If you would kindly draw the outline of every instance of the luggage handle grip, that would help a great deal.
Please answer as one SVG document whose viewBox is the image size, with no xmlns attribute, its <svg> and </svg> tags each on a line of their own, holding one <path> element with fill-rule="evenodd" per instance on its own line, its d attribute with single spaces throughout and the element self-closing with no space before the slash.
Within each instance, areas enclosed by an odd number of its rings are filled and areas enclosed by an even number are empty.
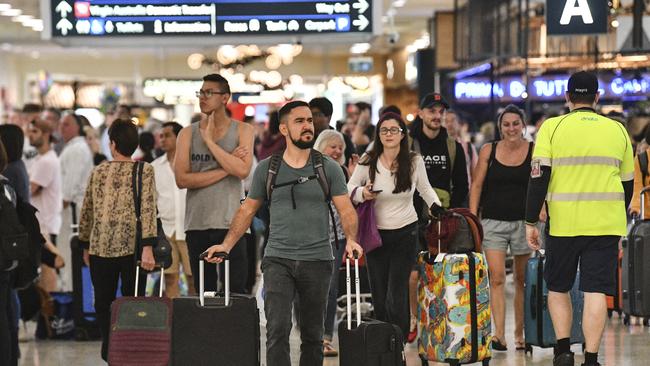
<svg viewBox="0 0 650 366">
<path fill-rule="evenodd" d="M 159 297 L 163 296 L 164 287 L 165 283 L 164 278 L 164 267 L 162 263 L 156 263 L 154 269 L 156 268 L 160 268 L 161 273 L 160 278 L 159 293 Z M 142 262 L 143 261 L 139 260 L 137 261 L 136 262 L 136 266 L 135 287 L 134 296 L 137 297 L 138 295 L 139 278 L 139 274 Z"/>
<path fill-rule="evenodd" d="M 226 252 L 216 252 L 212 254 L 212 258 L 220 258 L 224 259 L 224 270 L 225 274 L 224 278 L 225 290 L 225 300 L 224 304 L 226 307 L 230 305 L 230 265 L 229 254 Z M 204 272 L 205 260 L 207 256 L 207 252 L 203 252 L 199 257 L 199 302 L 201 307 L 205 307 L 205 285 Z"/>
</svg>

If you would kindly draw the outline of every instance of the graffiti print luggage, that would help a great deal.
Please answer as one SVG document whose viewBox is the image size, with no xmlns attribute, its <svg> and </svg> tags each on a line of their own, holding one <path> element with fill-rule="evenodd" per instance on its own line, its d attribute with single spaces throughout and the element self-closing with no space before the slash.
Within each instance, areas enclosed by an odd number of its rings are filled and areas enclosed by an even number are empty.
<svg viewBox="0 0 650 366">
<path fill-rule="evenodd" d="M 159 297 L 138 297 L 139 262 L 136 270 L 135 297 L 120 297 L 111 304 L 111 323 L 108 353 L 108 363 L 112 366 L 166 366 L 170 364 L 171 348 L 172 303 L 170 299 L 162 296 L 163 286 L 159 289 Z M 161 266 L 161 278 L 164 278 L 164 270 Z"/>
<path fill-rule="evenodd" d="M 173 299 L 174 315 L 172 327 L 172 365 L 177 366 L 191 365 L 196 366 L 259 366 L 261 361 L 260 348 L 260 330 L 259 311 L 255 296 L 235 294 L 230 294 L 230 264 L 226 253 L 216 253 L 225 259 L 225 292 L 223 297 L 217 297 L 204 292 L 204 260 L 199 261 L 199 296 L 178 298 Z"/>
<path fill-rule="evenodd" d="M 539 250 L 534 257 L 529 259 L 527 264 L 525 277 L 524 320 L 526 352 L 533 354 L 532 346 L 536 346 L 544 348 L 553 347 L 556 343 L 556 338 L 548 306 L 548 291 L 544 278 L 544 269 L 545 257 Z M 579 278 L 580 274 L 578 271 L 574 285 L 570 292 L 573 311 L 573 321 L 570 340 L 572 344 L 578 343 L 584 345 L 584 338 L 582 330 L 582 319 L 584 299 L 584 295 L 579 289 Z"/>
<path fill-rule="evenodd" d="M 352 321 L 353 315 L 351 293 L 350 259 L 346 257 L 346 291 L 347 315 L 346 320 L 339 323 L 338 333 L 340 350 L 339 355 L 339 365 L 344 366 L 405 366 L 406 362 L 403 347 L 403 337 L 401 329 L 396 325 L 372 319 L 361 319 L 361 303 L 358 259 L 355 259 L 355 271 L 356 321 Z"/>
<path fill-rule="evenodd" d="M 645 194 L 650 191 L 650 187 L 645 187 L 640 194 L 641 205 L 640 220 L 635 221 L 630 230 L 627 241 L 623 242 L 622 285 L 623 310 L 624 314 L 624 323 L 629 325 L 629 317 L 633 316 L 646 318 L 650 316 L 650 266 L 647 265 L 650 263 L 650 220 L 646 219 L 644 214 Z"/>
<path fill-rule="evenodd" d="M 489 302 L 489 285 L 487 263 L 483 254 L 471 252 L 466 254 L 439 254 L 434 256 L 427 252 L 421 252 L 418 257 L 418 270 L 419 274 L 418 289 L 418 349 L 423 365 L 427 365 L 429 360 L 456 365 L 480 362 L 484 365 L 488 365 L 491 358 L 491 314 Z"/>
</svg>

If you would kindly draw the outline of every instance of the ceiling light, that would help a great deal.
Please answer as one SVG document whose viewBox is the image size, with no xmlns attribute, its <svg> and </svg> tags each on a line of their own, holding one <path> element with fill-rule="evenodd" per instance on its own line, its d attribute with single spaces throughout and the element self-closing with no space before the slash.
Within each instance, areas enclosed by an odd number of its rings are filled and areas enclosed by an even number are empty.
<svg viewBox="0 0 650 366">
<path fill-rule="evenodd" d="M 350 53 L 355 54 L 363 54 L 369 51 L 369 50 L 371 46 L 369 43 L 357 43 L 352 45 L 350 49 Z"/>
<path fill-rule="evenodd" d="M 13 23 L 14 22 L 18 22 L 23 23 L 26 21 L 28 21 L 34 19 L 33 16 L 29 15 L 20 15 L 12 18 Z"/>
<path fill-rule="evenodd" d="M 9 10 L 2 11 L 0 14 L 10 17 L 14 17 L 18 16 L 22 14 L 22 10 L 18 9 L 7 9 Z"/>
<path fill-rule="evenodd" d="M 614 28 L 618 28 L 620 24 L 618 20 L 614 19 L 613 21 L 612 19 L 611 26 Z"/>
<path fill-rule="evenodd" d="M 9 4 L 5 3 L 0 3 L 0 12 L 3 12 L 12 8 L 13 7 Z"/>
<path fill-rule="evenodd" d="M 403 7 L 406 3 L 406 0 L 394 0 L 392 4 L 394 8 L 399 8 Z"/>
<path fill-rule="evenodd" d="M 34 31 L 41 32 L 45 29 L 44 28 L 43 24 L 39 24 L 41 25 L 35 25 L 31 26 L 31 27 Z"/>
<path fill-rule="evenodd" d="M 22 22 L 23 26 L 28 27 L 41 26 L 43 25 L 43 21 L 40 19 L 31 19 L 23 21 Z"/>
</svg>

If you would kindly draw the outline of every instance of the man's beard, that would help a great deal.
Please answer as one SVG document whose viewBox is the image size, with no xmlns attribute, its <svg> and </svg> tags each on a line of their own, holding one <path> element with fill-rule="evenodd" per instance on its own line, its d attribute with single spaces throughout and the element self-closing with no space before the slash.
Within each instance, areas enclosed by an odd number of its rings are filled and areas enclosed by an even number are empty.
<svg viewBox="0 0 650 366">
<path fill-rule="evenodd" d="M 306 150 L 307 149 L 311 149 L 315 143 L 315 139 L 313 138 L 309 141 L 304 141 L 299 138 L 300 139 L 294 139 L 291 135 L 290 138 L 293 144 L 300 149 Z"/>
</svg>

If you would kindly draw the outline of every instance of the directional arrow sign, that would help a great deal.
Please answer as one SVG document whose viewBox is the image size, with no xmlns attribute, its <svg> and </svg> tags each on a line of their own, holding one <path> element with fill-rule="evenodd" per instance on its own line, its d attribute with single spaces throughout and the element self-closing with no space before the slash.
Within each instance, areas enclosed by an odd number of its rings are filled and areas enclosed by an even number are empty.
<svg viewBox="0 0 650 366">
<path fill-rule="evenodd" d="M 72 12 L 72 7 L 66 1 L 62 1 L 55 7 L 55 12 L 60 13 L 60 14 L 62 18 L 66 18 L 68 13 Z"/>
<path fill-rule="evenodd" d="M 366 11 L 369 7 L 369 3 L 365 0 L 359 0 L 359 1 L 353 4 L 353 8 L 358 9 L 360 15 L 361 14 L 362 14 L 366 12 Z"/>
<path fill-rule="evenodd" d="M 358 27 L 359 31 L 363 31 L 369 24 L 370 23 L 369 21 L 364 15 L 360 14 L 358 18 L 359 19 L 354 20 L 353 23 L 354 26 Z"/>
<path fill-rule="evenodd" d="M 64 36 L 67 35 L 68 31 L 70 31 L 73 27 L 72 23 L 65 18 L 62 18 L 56 25 L 56 29 L 59 29 Z"/>
</svg>

